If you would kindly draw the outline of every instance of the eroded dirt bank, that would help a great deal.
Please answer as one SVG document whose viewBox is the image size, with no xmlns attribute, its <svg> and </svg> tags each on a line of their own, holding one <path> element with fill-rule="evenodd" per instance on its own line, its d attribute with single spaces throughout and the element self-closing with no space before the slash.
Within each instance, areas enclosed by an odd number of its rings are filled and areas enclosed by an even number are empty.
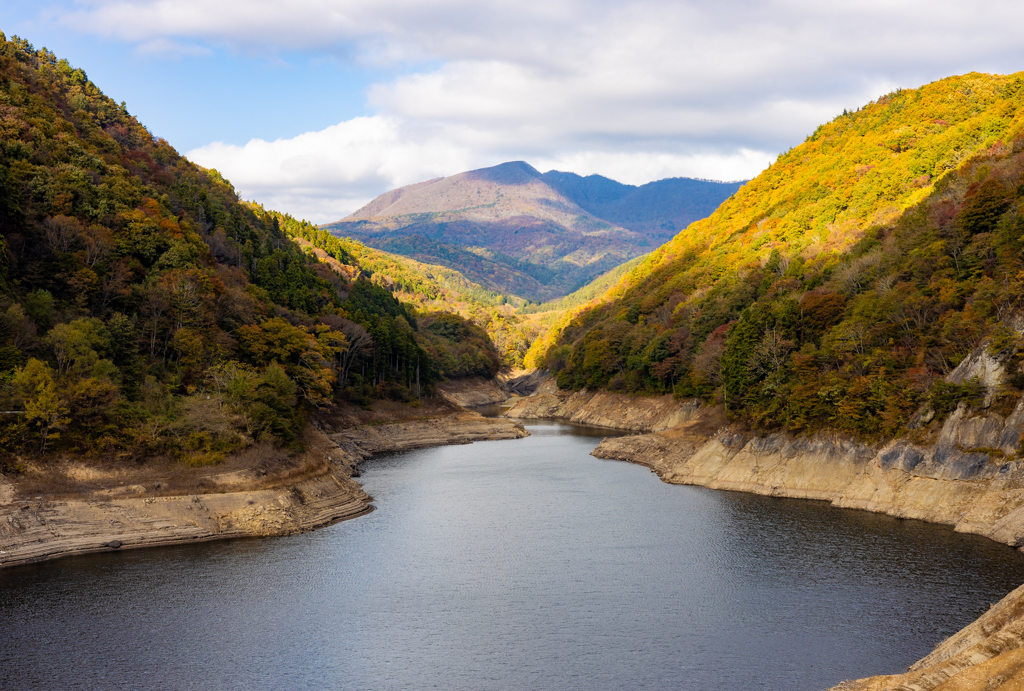
<svg viewBox="0 0 1024 691">
<path fill-rule="evenodd" d="M 440 415 L 376 425 L 362 424 L 335 429 L 329 421 L 316 421 L 319 428 L 307 431 L 307 451 L 289 465 L 288 472 L 269 473 L 260 467 L 205 474 L 193 493 L 172 494 L 160 483 L 132 483 L 130 473 L 121 475 L 122 484 L 86 493 L 28 496 L 0 474 L 0 568 L 78 554 L 240 537 L 295 534 L 372 512 L 372 499 L 353 478 L 359 462 L 374 453 L 491 439 L 508 439 L 528 436 L 523 426 L 503 418 L 489 419 L 472 412 L 446 410 Z M 383 419 L 398 417 L 384 410 Z M 69 472 L 81 471 L 75 464 Z"/>
<path fill-rule="evenodd" d="M 470 411 L 463 411 L 446 416 L 380 425 L 370 425 L 351 428 L 328 434 L 329 438 L 348 454 L 362 459 L 376 453 L 391 451 L 404 451 L 421 448 L 451 444 L 466 444 L 476 441 L 523 438 L 529 435 L 522 424 L 505 418 L 487 418 Z"/>
<path fill-rule="evenodd" d="M 546 385 L 541 385 L 537 394 L 516 400 L 507 416 L 519 419 L 539 419 L 550 418 L 565 419 L 578 424 L 645 432 L 666 430 L 690 419 L 701 410 L 699 401 L 681 402 L 668 395 L 657 397 L 635 397 L 599 391 L 582 391 L 569 394 L 555 389 L 551 381 Z"/>
<path fill-rule="evenodd" d="M 494 379 L 486 379 L 479 377 L 472 377 L 445 382 L 437 387 L 438 395 L 448 402 L 461 407 L 470 407 L 485 406 L 504 403 L 511 397 L 527 396 L 541 391 L 551 393 L 558 391 L 553 380 L 543 370 L 520 370 L 504 370 L 498 373 Z"/>
<path fill-rule="evenodd" d="M 509 397 L 501 376 L 495 379 L 486 379 L 479 377 L 474 377 L 446 382 L 438 386 L 438 394 L 453 404 L 465 407 L 483 406 L 502 403 Z"/>
<path fill-rule="evenodd" d="M 838 506 L 951 525 L 958 531 L 975 533 L 1018 548 L 1024 546 L 1024 463 L 1016 460 L 1024 427 L 1024 399 L 1005 417 L 989 411 L 970 413 L 961 406 L 938 429 L 873 447 L 832 433 L 798 437 L 780 433 L 760 437 L 738 425 L 730 424 L 723 410 L 664 397 L 647 399 L 587 391 L 539 395 L 518 401 L 507 414 L 522 418 L 552 417 L 648 433 L 603 440 L 592 455 L 647 465 L 666 482 L 787 497 L 826 500 Z M 915 664 L 907 674 L 846 682 L 833 691 L 1024 690 L 1024 585 L 1006 597 L 981 618 L 936 648 L 932 654 Z"/>
</svg>

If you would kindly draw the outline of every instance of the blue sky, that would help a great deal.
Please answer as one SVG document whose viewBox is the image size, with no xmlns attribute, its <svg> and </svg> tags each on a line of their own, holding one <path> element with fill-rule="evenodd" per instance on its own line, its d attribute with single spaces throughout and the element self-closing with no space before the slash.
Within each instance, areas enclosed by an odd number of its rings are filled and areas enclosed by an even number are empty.
<svg viewBox="0 0 1024 691">
<path fill-rule="evenodd" d="M 199 164 L 220 169 L 245 197 L 320 223 L 338 219 L 388 188 L 519 158 L 539 168 L 601 174 L 632 184 L 678 175 L 730 180 L 753 177 L 778 153 L 802 141 L 820 123 L 899 87 L 914 87 L 949 75 L 975 71 L 1007 73 L 1024 70 L 1023 3 L 997 0 L 984 4 L 943 0 L 834 1 L 788 0 L 696 2 L 692 0 L 553 0 L 511 3 L 486 0 L 149 0 L 5 0 L 0 6 L 0 28 L 68 59 L 151 129 Z"/>
<path fill-rule="evenodd" d="M 0 6 L 0 29 L 9 35 L 16 34 L 31 41 L 36 47 L 46 47 L 83 70 L 109 97 L 128 103 L 130 109 L 153 133 L 170 141 L 183 152 L 216 141 L 241 145 L 256 137 L 282 138 L 322 129 L 367 112 L 364 93 L 369 85 L 395 76 L 395 70 L 362 68 L 342 59 L 293 51 L 277 53 L 247 53 L 214 44 L 197 46 L 196 54 L 147 50 L 134 41 L 115 40 L 77 29 L 49 13 L 76 6 L 23 1 L 5 0 Z"/>
</svg>

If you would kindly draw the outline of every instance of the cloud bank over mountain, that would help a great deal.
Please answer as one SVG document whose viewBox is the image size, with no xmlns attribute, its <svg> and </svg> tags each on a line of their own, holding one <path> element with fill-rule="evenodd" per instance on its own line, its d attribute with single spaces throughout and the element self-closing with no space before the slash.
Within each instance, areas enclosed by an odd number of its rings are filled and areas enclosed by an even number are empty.
<svg viewBox="0 0 1024 691">
<path fill-rule="evenodd" d="M 798 143 L 820 123 L 898 87 L 913 87 L 957 72 L 1018 70 L 1024 59 L 1018 30 L 1024 11 L 1019 3 L 996 0 L 981 10 L 967 2 L 810 2 L 806 0 L 699 2 L 644 0 L 627 4 L 600 1 L 558 0 L 538 4 L 455 0 L 425 4 L 408 0 L 294 0 L 288 3 L 265 0 L 84 0 L 48 10 L 51 21 L 110 39 L 129 42 L 152 54 L 181 55 L 224 52 L 260 60 L 334 60 L 356 70 L 374 70 L 388 75 L 352 98 L 365 99 L 366 114 L 319 131 L 278 139 L 272 131 L 243 145 L 213 143 L 188 152 L 199 163 L 220 169 L 243 193 L 322 220 L 339 217 L 386 188 L 512 159 L 524 159 L 541 169 L 560 168 L 638 183 L 672 175 L 735 179 L 753 177 L 781 152 Z"/>
</svg>

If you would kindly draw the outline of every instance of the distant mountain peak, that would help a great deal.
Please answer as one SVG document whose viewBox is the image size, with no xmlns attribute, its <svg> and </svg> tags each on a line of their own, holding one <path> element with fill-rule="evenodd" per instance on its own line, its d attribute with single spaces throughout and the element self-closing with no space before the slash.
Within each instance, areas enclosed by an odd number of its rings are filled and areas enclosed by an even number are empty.
<svg viewBox="0 0 1024 691">
<path fill-rule="evenodd" d="M 343 220 L 350 221 L 408 217 L 432 214 L 449 221 L 466 218 L 476 221 L 495 221 L 522 216 L 530 216 L 566 226 L 574 226 L 580 217 L 599 223 L 599 219 L 589 219 L 590 214 L 545 182 L 540 172 L 523 161 L 514 161 L 431 180 L 399 188 L 381 195 Z"/>
<path fill-rule="evenodd" d="M 523 160 L 503 163 L 495 166 L 470 171 L 464 174 L 471 180 L 483 180 L 507 185 L 526 184 L 541 177 L 541 173 Z"/>
<path fill-rule="evenodd" d="M 736 183 L 718 183 L 680 178 L 639 185 L 626 185 L 599 175 L 582 176 L 553 170 L 543 174 L 523 160 L 437 178 L 389 191 L 342 220 L 324 227 L 339 235 L 347 235 L 378 248 L 457 269 L 491 290 L 536 299 L 562 296 L 614 266 L 653 249 L 692 221 L 705 217 L 740 186 Z"/>
</svg>

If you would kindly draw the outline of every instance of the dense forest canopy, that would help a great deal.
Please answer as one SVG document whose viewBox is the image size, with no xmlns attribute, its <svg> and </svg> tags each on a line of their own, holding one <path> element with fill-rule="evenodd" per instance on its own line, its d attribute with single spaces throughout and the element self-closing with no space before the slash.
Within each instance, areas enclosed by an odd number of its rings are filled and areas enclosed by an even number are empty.
<svg viewBox="0 0 1024 691">
<path fill-rule="evenodd" d="M 121 105 L 112 102 L 78 69 L 23 40 L 0 35 L 0 369 L 0 405 L 7 413 L 0 417 L 0 451 L 9 452 L 79 451 L 179 456 L 195 463 L 212 462 L 260 438 L 295 444 L 308 410 L 344 399 L 363 404 L 383 396 L 412 401 L 431 390 L 438 377 L 495 373 L 499 356 L 483 331 L 457 316 L 422 314 L 364 275 L 370 271 L 340 271 L 311 254 L 288 234 L 294 220 L 239 199 L 231 185 L 214 170 L 205 170 L 184 159 L 164 140 L 156 139 Z"/>
<path fill-rule="evenodd" d="M 1006 76 L 970 74 L 891 94 L 818 128 L 804 143 L 786 153 L 706 219 L 695 223 L 649 256 L 593 306 L 566 316 L 559 329 L 535 344 L 526 361 L 551 368 L 563 388 L 604 387 L 612 390 L 698 396 L 720 401 L 755 424 L 798 430 L 833 427 L 871 437 L 901 431 L 918 408 L 939 419 L 959 401 L 975 401 L 980 393 L 976 383 L 943 380 L 986 337 L 990 355 L 1013 365 L 1022 357 L 1021 341 L 1011 324 L 1024 296 L 1024 219 L 1020 202 L 1024 191 L 1024 74 Z M 1000 405 L 1009 406 L 1019 397 L 1024 379 L 1018 372 L 997 392 Z"/>
</svg>

